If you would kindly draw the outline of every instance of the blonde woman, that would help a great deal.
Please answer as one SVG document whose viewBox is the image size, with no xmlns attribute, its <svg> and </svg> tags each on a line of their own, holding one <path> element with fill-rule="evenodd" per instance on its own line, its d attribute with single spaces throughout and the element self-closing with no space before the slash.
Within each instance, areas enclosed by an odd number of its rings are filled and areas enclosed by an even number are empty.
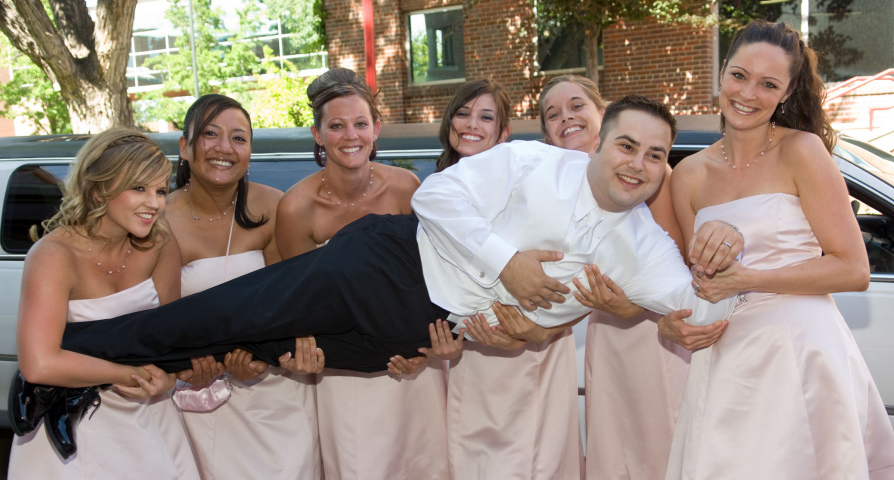
<svg viewBox="0 0 894 480">
<path fill-rule="evenodd" d="M 141 367 L 125 366 L 60 349 L 65 323 L 98 320 L 162 305 L 179 297 L 179 252 L 158 220 L 164 208 L 172 165 L 157 145 L 136 130 L 114 128 L 93 136 L 80 151 L 72 168 L 59 213 L 43 224 L 46 235 L 31 248 L 25 260 L 18 328 L 18 350 L 22 374 L 29 382 L 73 388 L 113 384 L 98 394 L 102 406 L 75 425 L 72 432 L 58 431 L 59 416 L 53 409 L 43 418 L 48 428 L 37 428 L 13 441 L 8 478 L 163 478 L 170 479 L 199 478 L 179 414 L 168 398 L 175 377 L 150 364 Z M 78 443 L 75 451 L 72 434 Z"/>
</svg>

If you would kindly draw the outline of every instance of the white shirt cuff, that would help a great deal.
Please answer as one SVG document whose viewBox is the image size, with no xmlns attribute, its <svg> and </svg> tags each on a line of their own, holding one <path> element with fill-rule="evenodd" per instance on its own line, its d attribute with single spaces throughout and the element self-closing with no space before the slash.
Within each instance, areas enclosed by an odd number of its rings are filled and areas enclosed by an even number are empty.
<svg viewBox="0 0 894 480">
<path fill-rule="evenodd" d="M 472 276 L 476 282 L 485 287 L 491 287 L 499 280 L 499 276 L 506 265 L 518 250 L 497 235 L 491 234 L 482 245 L 476 256 L 481 267 L 480 272 L 472 272 Z"/>
</svg>

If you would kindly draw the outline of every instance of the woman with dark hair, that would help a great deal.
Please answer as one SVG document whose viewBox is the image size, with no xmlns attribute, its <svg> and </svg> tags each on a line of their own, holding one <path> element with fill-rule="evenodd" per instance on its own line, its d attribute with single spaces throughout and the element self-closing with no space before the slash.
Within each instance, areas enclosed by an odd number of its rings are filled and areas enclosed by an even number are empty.
<svg viewBox="0 0 894 480">
<path fill-rule="evenodd" d="M 276 207 L 282 195 L 281 191 L 247 180 L 253 134 L 249 114 L 237 101 L 223 95 L 209 94 L 199 98 L 188 109 L 181 138 L 176 190 L 170 196 L 166 217 L 182 254 L 181 293 L 185 297 L 281 260 L 274 236 Z M 226 356 L 222 366 L 211 357 L 193 360 L 193 388 L 179 388 L 173 399 L 180 406 L 203 476 L 211 478 L 320 478 L 313 379 L 304 374 L 320 371 L 322 363 L 319 352 L 314 355 L 319 365 L 296 365 L 303 355 L 281 359 L 284 369 L 253 360 L 249 353 L 237 349 Z M 298 352 L 311 348 L 306 340 L 299 343 Z M 225 369 L 227 375 L 215 379 Z"/>
<path fill-rule="evenodd" d="M 442 360 L 421 356 L 409 359 L 392 357 L 387 373 L 368 374 L 342 370 L 328 369 L 318 376 L 317 395 L 319 430 L 324 476 L 328 480 L 406 478 L 447 479 L 448 475 L 446 458 L 445 373 Z M 343 227 L 368 214 L 411 214 L 410 198 L 421 182 L 409 170 L 373 162 L 376 141 L 382 126 L 374 95 L 352 70 L 337 68 L 324 73 L 307 88 L 314 115 L 315 159 L 324 168 L 299 182 L 286 193 L 278 207 L 276 235 L 280 253 L 287 259 L 323 246 Z M 448 344 L 454 344 L 444 321 L 431 328 Z M 433 351 L 441 352 L 443 345 L 437 345 L 433 338 Z"/>
<path fill-rule="evenodd" d="M 439 140 L 444 149 L 437 161 L 436 171 L 441 171 L 457 162 L 463 157 L 479 153 L 507 140 L 511 132 L 509 123 L 510 111 L 510 100 L 504 89 L 498 83 L 485 79 L 466 82 L 459 87 L 445 109 L 439 129 Z"/>
<path fill-rule="evenodd" d="M 894 479 L 894 433 L 868 369 L 830 293 L 867 289 L 870 271 L 858 224 L 850 207 L 846 185 L 830 153 L 836 139 L 822 108 L 823 84 L 817 73 L 815 53 L 786 24 L 754 21 L 742 29 L 732 43 L 721 73 L 719 103 L 723 120 L 724 137 L 710 147 L 684 160 L 674 172 L 672 190 L 676 212 L 687 240 L 702 223 L 718 218 L 739 227 L 747 245 L 742 260 L 713 275 L 698 272 L 694 281 L 702 297 L 712 300 L 740 295 L 724 335 L 713 346 L 693 353 L 689 379 L 666 478 Z"/>
<path fill-rule="evenodd" d="M 157 478 L 169 480 L 199 478 L 188 439 L 177 411 L 168 399 L 176 379 L 152 364 L 134 368 L 60 349 L 63 333 L 68 322 L 100 321 L 121 314 L 150 309 L 177 299 L 179 260 L 176 247 L 163 223 L 158 221 L 165 208 L 171 165 L 158 145 L 143 134 L 132 129 L 112 128 L 93 136 L 78 153 L 67 182 L 59 212 L 43 223 L 45 234 L 29 251 L 25 263 L 18 323 L 19 364 L 23 375 L 29 382 L 67 387 L 63 405 L 52 405 L 41 423 L 26 425 L 33 416 L 26 414 L 42 407 L 23 398 L 11 397 L 10 408 L 20 414 L 12 425 L 18 435 L 11 444 L 9 479 Z M 112 383 L 112 388 L 99 391 L 80 387 Z M 102 408 L 87 413 L 79 423 L 83 410 L 102 403 Z"/>
<path fill-rule="evenodd" d="M 580 477 L 580 447 L 578 422 L 576 361 L 574 340 L 569 329 L 556 337 L 542 342 L 529 342 L 511 337 L 500 329 L 488 326 L 483 320 L 468 321 L 469 334 L 476 341 L 466 342 L 461 357 L 451 361 L 447 387 L 448 455 L 453 478 L 516 478 L 543 479 Z M 461 85 L 446 108 L 441 123 L 440 138 L 445 149 L 438 161 L 438 171 L 448 168 L 462 158 L 482 152 L 507 139 L 510 133 L 509 126 L 510 100 L 500 85 L 488 80 L 475 80 Z"/>
</svg>

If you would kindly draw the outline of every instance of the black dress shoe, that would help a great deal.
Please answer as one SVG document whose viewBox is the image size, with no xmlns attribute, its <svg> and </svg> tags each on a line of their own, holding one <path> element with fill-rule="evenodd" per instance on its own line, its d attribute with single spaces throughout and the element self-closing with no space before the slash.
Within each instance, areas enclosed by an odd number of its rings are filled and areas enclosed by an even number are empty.
<svg viewBox="0 0 894 480">
<path fill-rule="evenodd" d="M 77 451 L 75 436 L 75 428 L 86 411 L 91 406 L 98 408 L 101 402 L 97 386 L 92 387 L 70 388 L 61 388 L 63 392 L 59 399 L 53 404 L 44 416 L 44 422 L 50 442 L 63 459 L 67 459 Z"/>
<path fill-rule="evenodd" d="M 10 385 L 8 401 L 8 410 L 9 422 L 14 432 L 20 436 L 24 435 L 32 431 L 38 426 L 41 419 L 63 393 L 64 388 L 30 383 L 17 371 Z"/>
</svg>

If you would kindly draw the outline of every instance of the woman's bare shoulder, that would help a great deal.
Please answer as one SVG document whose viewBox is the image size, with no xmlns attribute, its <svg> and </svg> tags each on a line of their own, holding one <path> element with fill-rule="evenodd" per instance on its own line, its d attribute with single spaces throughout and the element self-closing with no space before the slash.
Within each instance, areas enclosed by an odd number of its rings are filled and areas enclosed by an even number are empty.
<svg viewBox="0 0 894 480">
<path fill-rule="evenodd" d="M 418 177 L 411 171 L 405 168 L 381 164 L 377 164 L 376 168 L 382 175 L 384 180 L 393 188 L 412 192 L 416 190 L 421 183 Z"/>
<path fill-rule="evenodd" d="M 672 178 L 674 182 L 679 182 L 684 181 L 688 183 L 694 179 L 700 178 L 704 176 L 710 163 L 716 161 L 716 152 L 711 150 L 719 148 L 715 144 L 700 151 L 684 157 L 673 169 Z"/>
<path fill-rule="evenodd" d="M 281 195 L 278 201 L 277 211 L 281 214 L 305 214 L 309 212 L 314 203 L 314 197 L 319 186 L 319 172 L 304 178 L 298 182 Z"/>
<path fill-rule="evenodd" d="M 266 211 L 272 211 L 276 209 L 277 205 L 284 195 L 282 191 L 276 188 L 261 183 L 253 182 L 249 182 L 249 206 L 257 206 Z"/>
<path fill-rule="evenodd" d="M 55 277 L 65 276 L 74 271 L 77 265 L 78 258 L 77 249 L 81 237 L 66 227 L 60 227 L 41 238 L 30 248 L 26 257 L 26 265 L 40 269 L 51 269 L 56 273 Z"/>
<path fill-rule="evenodd" d="M 792 166 L 802 166 L 805 162 L 809 162 L 815 165 L 818 158 L 831 158 L 821 138 L 816 134 L 809 132 L 781 127 L 776 127 L 781 130 L 779 144 L 779 156 L 782 161 Z"/>
</svg>

